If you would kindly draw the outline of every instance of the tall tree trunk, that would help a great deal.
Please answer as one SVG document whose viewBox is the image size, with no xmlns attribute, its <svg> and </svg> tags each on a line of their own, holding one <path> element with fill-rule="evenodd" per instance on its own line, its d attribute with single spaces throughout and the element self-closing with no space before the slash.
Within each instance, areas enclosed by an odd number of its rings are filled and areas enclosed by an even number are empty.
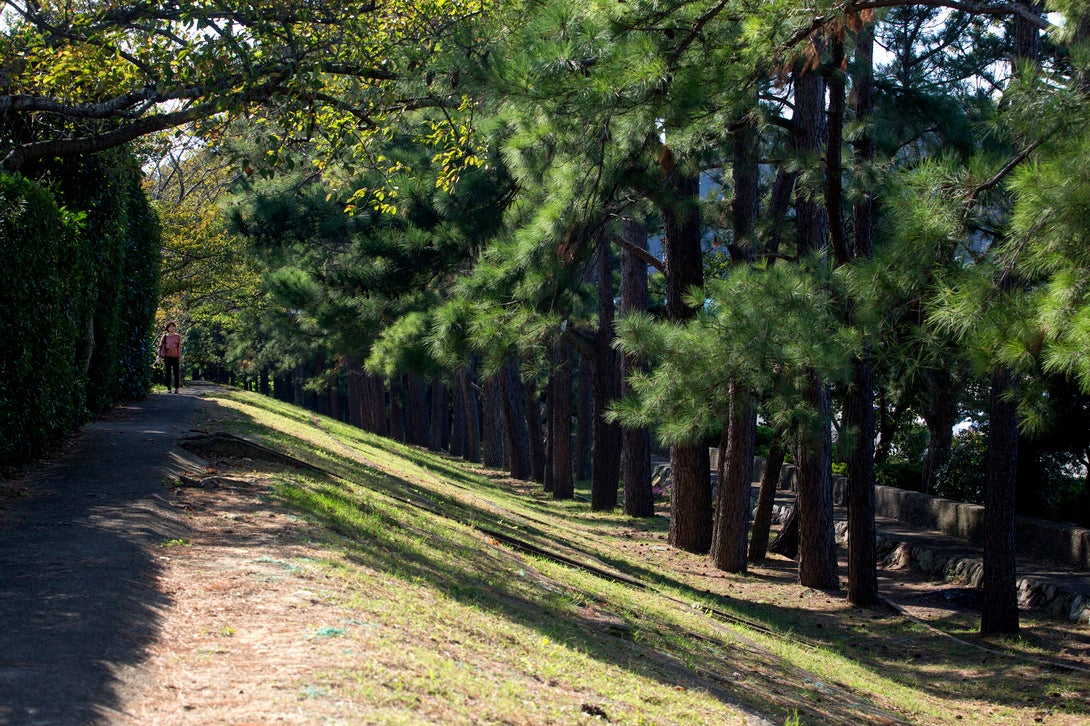
<svg viewBox="0 0 1090 726">
<path fill-rule="evenodd" d="M 791 559 L 797 559 L 799 552 L 799 505 L 796 497 L 796 501 L 789 511 L 787 518 L 783 523 L 780 531 L 767 548 L 768 552 L 776 553 Z"/>
<path fill-rule="evenodd" d="M 270 392 L 270 375 L 269 370 L 266 366 L 260 369 L 259 376 L 258 393 L 268 396 Z"/>
<path fill-rule="evenodd" d="M 926 494 L 932 493 L 939 472 L 949 459 L 953 436 L 953 427 L 957 423 L 958 411 L 958 400 L 952 376 L 948 369 L 937 369 L 928 373 L 928 402 L 924 417 L 929 435 L 928 442 L 923 461 L 923 471 L 921 479 L 921 491 Z"/>
<path fill-rule="evenodd" d="M 570 499 L 574 496 L 571 440 L 572 436 L 572 375 L 575 362 L 575 357 L 569 344 L 561 340 L 557 345 L 557 363 L 554 373 L 552 397 L 553 401 L 553 415 L 550 422 L 552 437 L 552 491 L 554 499 Z"/>
<path fill-rule="evenodd" d="M 520 380 L 517 364 L 510 360 L 504 364 L 500 372 L 501 411 L 503 420 L 504 440 L 504 449 L 509 455 L 509 470 L 513 478 L 527 481 L 530 477 L 529 437 L 526 420 L 526 406 L 524 390 Z"/>
<path fill-rule="evenodd" d="M 347 358 L 345 364 L 348 398 L 348 423 L 353 426 L 363 428 L 364 398 L 363 380 L 358 360 L 351 358 Z"/>
<path fill-rule="evenodd" d="M 606 422 L 606 415 L 617 394 L 617 357 L 612 346 L 614 338 L 614 297 L 612 267 L 612 257 L 609 240 L 605 235 L 599 235 L 596 246 L 596 269 L 598 312 L 598 328 L 595 336 L 592 366 L 593 380 L 594 408 L 591 495 L 591 508 L 596 511 L 611 510 L 617 505 L 620 461 L 621 432 L 618 424 Z"/>
<path fill-rule="evenodd" d="M 650 448 L 650 432 L 645 428 L 634 429 L 625 427 L 622 431 L 621 458 L 621 471 L 624 513 L 630 516 L 639 517 L 654 516 L 654 501 L 651 483 Z M 621 298 L 620 309 L 622 316 L 631 312 L 645 312 L 649 306 L 647 263 L 626 247 L 621 253 Z M 623 236 L 627 244 L 642 249 L 647 249 L 647 234 L 646 225 L 630 216 L 623 220 Z M 646 365 L 634 355 L 626 355 L 623 359 L 622 394 L 629 374 L 646 369 Z"/>
<path fill-rule="evenodd" d="M 786 452 L 781 432 L 777 430 L 771 443 L 769 453 L 761 480 L 750 541 L 748 556 L 750 560 L 757 561 L 765 559 L 769 544 L 771 521 L 780 474 Z"/>
<path fill-rule="evenodd" d="M 986 460 L 983 587 L 981 630 L 983 634 L 1012 634 L 1019 630 L 1019 620 L 1017 600 L 1014 534 L 1015 508 L 1015 490 L 1018 448 L 1018 423 L 1017 404 L 1007 398 L 1015 392 L 1015 375 L 1005 367 L 1000 367 L 992 374 L 990 414 Z"/>
<path fill-rule="evenodd" d="M 408 374 L 409 405 L 409 439 L 412 443 L 422 446 L 428 446 L 428 402 L 427 389 L 424 381 L 418 374 Z"/>
<path fill-rule="evenodd" d="M 807 401 L 815 412 L 815 426 L 805 426 L 800 433 L 797 460 L 798 491 L 797 502 L 799 521 L 799 583 L 805 586 L 823 590 L 839 590 L 838 563 L 836 553 L 831 482 L 831 443 L 829 390 L 818 373 L 810 373 L 806 391 Z"/>
<path fill-rule="evenodd" d="M 461 396 L 461 406 L 464 411 L 465 423 L 465 446 L 463 456 L 465 460 L 473 462 L 481 461 L 481 414 L 478 394 L 474 386 L 476 363 L 471 359 L 470 363 L 459 372 L 458 380 Z"/>
<path fill-rule="evenodd" d="M 879 601 L 877 574 L 877 550 L 875 516 L 874 457 L 873 364 L 868 351 L 853 361 L 853 379 L 846 396 L 844 421 L 854 441 L 848 455 L 848 486 L 847 497 L 848 519 L 848 601 L 859 606 L 871 606 Z"/>
<path fill-rule="evenodd" d="M 556 382 L 557 375 L 555 369 L 558 362 L 555 347 L 549 353 L 549 360 L 552 369 L 549 374 L 545 388 L 544 403 L 545 428 L 544 467 L 542 486 L 545 493 L 552 493 L 554 489 L 554 470 L 553 463 L 555 455 L 554 448 L 556 434 L 555 430 Z"/>
<path fill-rule="evenodd" d="M 389 387 L 390 399 L 389 422 L 389 433 L 392 438 L 403 443 L 409 443 L 407 438 L 406 407 L 407 393 L 403 380 L 404 376 L 395 376 L 390 380 Z"/>
<path fill-rule="evenodd" d="M 664 229 L 664 265 L 666 276 L 666 316 L 675 323 L 682 323 L 695 315 L 695 310 L 687 305 L 684 298 L 691 287 L 703 287 L 703 266 L 699 206 L 699 180 L 695 174 L 685 173 L 675 165 L 670 151 L 666 149 L 663 155 L 663 163 L 665 200 L 661 207 Z M 673 483 L 671 502 L 671 519 L 668 536 L 669 545 L 698 554 L 708 553 L 711 544 L 713 519 L 708 449 L 702 442 L 671 446 L 671 464 Z"/>
<path fill-rule="evenodd" d="M 482 461 L 487 466 L 496 470 L 503 466 L 503 432 L 500 398 L 500 374 L 498 373 L 489 377 L 485 382 L 485 391 L 482 415 L 483 432 L 481 444 Z"/>
<path fill-rule="evenodd" d="M 530 476 L 532 480 L 540 483 L 544 482 L 545 457 L 544 446 L 545 440 L 541 416 L 541 408 L 536 383 L 530 379 L 524 382 L 524 390 L 526 401 L 526 418 L 528 434 Z"/>
<path fill-rule="evenodd" d="M 828 590 L 839 589 L 835 544 L 831 482 L 831 448 L 829 391 L 818 370 L 810 370 L 804 385 L 803 396 L 814 411 L 815 425 L 805 426 L 799 431 L 797 460 L 798 488 L 797 504 L 799 547 L 799 582 L 805 586 Z M 791 133 L 795 147 L 803 155 L 821 156 L 824 139 L 823 117 L 825 93 L 824 84 L 819 74 L 797 71 L 794 76 L 795 104 Z M 796 234 L 798 253 L 802 255 L 818 251 L 826 246 L 827 219 L 824 207 L 816 201 L 815 191 L 799 184 L 796 190 Z"/>
<path fill-rule="evenodd" d="M 723 433 L 719 454 L 717 502 L 711 556 L 716 567 L 731 572 L 746 572 L 746 533 L 751 510 L 751 486 L 754 447 L 756 432 L 756 403 L 750 390 L 733 379 L 730 383 L 730 414 Z M 756 232 L 759 212 L 759 172 L 758 137 L 753 120 L 747 117 L 739 124 L 732 140 L 734 197 L 732 205 L 734 241 L 731 250 L 731 260 L 734 265 L 748 264 L 754 257 Z"/>
<path fill-rule="evenodd" d="M 698 554 L 704 554 L 710 551 L 713 518 L 710 478 L 710 463 L 707 446 L 702 445 L 674 445 L 670 450 L 673 490 L 671 501 L 671 516 L 667 542 L 678 548 Z M 677 492 L 680 487 L 683 493 L 680 497 Z"/>
<path fill-rule="evenodd" d="M 1015 634 L 1019 629 L 1014 538 L 1018 448 L 1018 417 L 1017 404 L 1013 399 L 1018 389 L 1018 374 L 1002 364 L 993 373 L 991 383 L 989 431 L 986 459 L 985 508 L 983 568 L 983 596 L 981 630 L 983 634 Z M 1039 50 L 1039 31 L 1021 15 L 1015 15 L 1013 63 L 1037 61 Z M 1041 2 L 1023 0 L 1022 5 L 1038 15 L 1041 11 Z M 1003 287 L 1013 287 L 1015 281 L 1008 277 L 998 282 Z"/>
<path fill-rule="evenodd" d="M 451 456 L 461 458 L 466 456 L 467 425 L 466 408 L 464 402 L 465 391 L 463 390 L 465 386 L 464 368 L 459 368 L 454 372 L 452 381 L 453 385 L 451 392 L 451 429 L 449 445 L 449 452 Z"/>
<path fill-rule="evenodd" d="M 429 441 L 429 448 L 434 451 L 444 451 L 444 440 L 449 436 L 450 418 L 449 395 L 448 389 L 440 379 L 436 378 L 432 380 L 430 388 L 431 406 Z"/>
<path fill-rule="evenodd" d="M 756 407 L 752 394 L 741 384 L 733 380 L 730 386 L 730 416 L 723 432 L 719 449 L 717 502 L 711 554 L 712 561 L 717 568 L 729 572 L 742 573 L 746 571 L 746 550 L 747 528 L 751 510 L 751 478 L 756 427 Z"/>
<path fill-rule="evenodd" d="M 339 389 L 335 380 L 328 388 L 329 404 L 329 413 L 330 417 L 336 420 L 343 420 L 343 414 Z"/>
<path fill-rule="evenodd" d="M 877 550 L 875 516 L 874 441 L 875 436 L 873 362 L 869 349 L 865 349 L 862 355 L 853 362 L 853 379 L 846 395 L 845 422 L 855 441 L 848 455 L 848 601 L 860 606 L 871 606 L 879 601 L 877 574 Z M 873 108 L 873 25 L 866 25 L 857 36 L 854 79 L 856 120 L 865 125 Z M 853 223 L 854 235 L 851 255 L 855 260 L 872 258 L 873 199 L 865 192 L 853 204 Z M 856 161 L 861 165 L 873 164 L 874 145 L 869 133 L 864 133 L 855 142 Z M 855 309 L 849 304 L 848 323 L 855 323 Z"/>
<path fill-rule="evenodd" d="M 376 375 L 368 375 L 368 382 L 370 393 L 370 409 L 371 431 L 379 436 L 390 436 L 390 430 L 387 422 L 385 386 L 381 377 Z"/>
<path fill-rule="evenodd" d="M 874 460 L 876 466 L 880 466 L 886 463 L 892 449 L 892 445 L 908 408 L 908 395 L 902 391 L 892 403 L 888 400 L 888 390 L 879 390 L 878 418 L 878 440 Z"/>
<path fill-rule="evenodd" d="M 298 366 L 293 370 L 292 385 L 292 403 L 297 406 L 304 406 L 304 390 L 303 386 L 306 376 L 305 372 L 302 366 Z"/>
<path fill-rule="evenodd" d="M 593 395 L 592 376 L 590 363 L 581 354 L 578 358 L 577 371 L 577 402 L 574 459 L 574 478 L 580 481 L 587 481 L 591 479 L 592 436 L 593 414 Z"/>
</svg>

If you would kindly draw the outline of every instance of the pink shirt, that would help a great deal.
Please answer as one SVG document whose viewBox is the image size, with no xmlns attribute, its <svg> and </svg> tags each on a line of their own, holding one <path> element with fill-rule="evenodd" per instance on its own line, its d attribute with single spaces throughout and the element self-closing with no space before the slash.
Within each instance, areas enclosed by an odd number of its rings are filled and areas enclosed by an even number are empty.
<svg viewBox="0 0 1090 726">
<path fill-rule="evenodd" d="M 164 357 L 180 357 L 181 339 L 180 335 L 176 334 L 166 334 L 163 338 L 161 344 L 161 352 Z"/>
</svg>

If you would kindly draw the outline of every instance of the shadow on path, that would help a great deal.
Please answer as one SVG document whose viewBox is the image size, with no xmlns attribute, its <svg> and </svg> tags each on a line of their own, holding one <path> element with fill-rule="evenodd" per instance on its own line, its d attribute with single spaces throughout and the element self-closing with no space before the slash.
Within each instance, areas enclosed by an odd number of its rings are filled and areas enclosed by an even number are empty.
<svg viewBox="0 0 1090 726">
<path fill-rule="evenodd" d="M 81 724 L 115 720 L 119 700 L 116 690 L 119 674 L 142 663 L 148 645 L 156 637 L 161 614 L 170 601 L 155 589 L 161 558 L 170 556 L 164 542 L 186 537 L 186 524 L 168 502 L 167 482 L 183 471 L 202 465 L 199 459 L 175 446 L 178 436 L 188 430 L 200 400 L 189 390 L 177 395 L 157 394 L 144 401 L 122 405 L 80 431 L 63 457 L 28 475 L 20 484 L 28 495 L 0 509 L 0 724 Z"/>
</svg>

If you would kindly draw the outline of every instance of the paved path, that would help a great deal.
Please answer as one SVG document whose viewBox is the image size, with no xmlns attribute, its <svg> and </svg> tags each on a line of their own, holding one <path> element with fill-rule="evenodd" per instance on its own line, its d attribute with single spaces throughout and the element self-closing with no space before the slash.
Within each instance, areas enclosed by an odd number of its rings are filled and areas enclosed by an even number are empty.
<svg viewBox="0 0 1090 726">
<path fill-rule="evenodd" d="M 28 494 L 0 508 L 0 724 L 86 724 L 116 720 L 118 678 L 142 662 L 146 646 L 156 637 L 161 614 L 171 603 L 154 588 L 165 541 L 186 536 L 186 526 L 168 502 L 167 481 L 200 464 L 174 443 L 189 428 L 200 400 L 188 388 L 180 394 L 156 394 L 144 401 L 121 406 L 79 433 L 67 454 L 21 482 Z"/>
</svg>

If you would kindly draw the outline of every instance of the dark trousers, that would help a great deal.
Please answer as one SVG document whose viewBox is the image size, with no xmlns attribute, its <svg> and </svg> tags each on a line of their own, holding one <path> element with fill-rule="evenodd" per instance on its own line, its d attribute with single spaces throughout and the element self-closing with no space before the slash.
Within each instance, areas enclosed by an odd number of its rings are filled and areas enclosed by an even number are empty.
<svg viewBox="0 0 1090 726">
<path fill-rule="evenodd" d="M 173 372 L 173 388 L 177 391 L 180 387 L 180 357 L 164 356 L 164 363 L 166 378 L 166 384 L 169 391 L 171 388 L 171 376 Z"/>
</svg>

